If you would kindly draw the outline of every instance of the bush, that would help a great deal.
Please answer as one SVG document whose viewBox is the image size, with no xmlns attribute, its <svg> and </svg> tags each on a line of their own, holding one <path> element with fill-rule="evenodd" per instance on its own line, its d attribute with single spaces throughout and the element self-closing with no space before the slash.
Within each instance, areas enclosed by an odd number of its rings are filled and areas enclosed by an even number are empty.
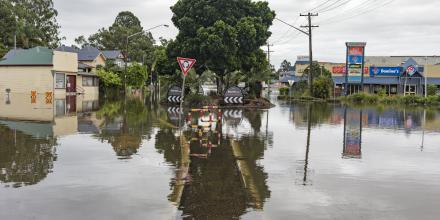
<svg viewBox="0 0 440 220">
<path fill-rule="evenodd" d="M 97 70 L 97 74 L 101 82 L 101 86 L 102 85 L 106 88 L 116 87 L 120 87 L 122 85 L 122 81 L 120 77 L 115 73 L 110 71 L 106 71 L 102 69 Z"/>
<path fill-rule="evenodd" d="M 201 107 L 209 105 L 216 104 L 216 103 L 215 99 L 202 95 L 198 94 L 191 94 L 185 96 L 185 100 L 184 102 L 185 106 L 188 106 L 194 108 Z"/>
<path fill-rule="evenodd" d="M 319 76 L 313 83 L 313 97 L 322 99 L 326 99 L 330 98 L 331 91 L 333 87 L 333 83 L 331 78 L 326 76 Z"/>
<path fill-rule="evenodd" d="M 437 86 L 435 85 L 429 85 L 427 86 L 428 96 L 435 96 L 437 92 Z"/>
<path fill-rule="evenodd" d="M 280 88 L 279 91 L 280 95 L 282 95 L 283 97 L 283 95 L 287 96 L 289 93 L 289 88 Z"/>
</svg>

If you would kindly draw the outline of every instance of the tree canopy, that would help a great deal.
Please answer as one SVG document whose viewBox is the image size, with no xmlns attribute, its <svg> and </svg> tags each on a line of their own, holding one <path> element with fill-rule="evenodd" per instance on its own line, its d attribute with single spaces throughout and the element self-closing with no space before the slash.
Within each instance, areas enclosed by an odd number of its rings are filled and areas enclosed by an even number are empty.
<svg viewBox="0 0 440 220">
<path fill-rule="evenodd" d="M 0 53 L 1 56 L 5 51 L 14 46 L 14 35 L 17 35 L 17 46 L 25 49 L 36 46 L 56 47 L 60 41 L 59 32 L 60 27 L 56 19 L 58 12 L 54 7 L 53 0 L 35 0 L 31 1 L 27 0 L 0 0 L 0 15 L 1 19 L 0 26 L 0 48 L 4 48 Z"/>
<path fill-rule="evenodd" d="M 135 33 L 144 32 L 141 34 L 130 38 L 128 46 L 129 50 L 128 57 L 131 61 L 141 62 L 146 61 L 146 63 L 151 65 L 154 49 L 154 40 L 150 32 L 145 32 L 139 19 L 131 12 L 127 11 L 123 11 L 118 14 L 113 24 L 107 28 L 102 28 L 96 33 L 90 36 L 86 42 L 84 36 L 80 36 L 76 39 L 76 43 L 81 44 L 80 46 L 88 45 L 88 44 L 102 50 L 112 50 L 116 49 L 124 51 L 126 53 L 126 49 L 127 37 Z"/>
<path fill-rule="evenodd" d="M 195 66 L 196 72 L 200 74 L 207 70 L 213 71 L 221 82 L 224 82 L 224 76 L 233 72 L 239 71 L 244 74 L 254 74 L 265 70 L 269 68 L 269 64 L 263 51 L 259 48 L 266 43 L 271 34 L 269 30 L 275 16 L 275 12 L 270 9 L 267 2 L 254 2 L 250 0 L 179 0 L 171 9 L 174 14 L 172 20 L 174 24 L 179 30 L 176 40 L 169 43 L 167 50 L 170 61 L 179 56 L 183 56 L 196 58 L 197 62 Z"/>
</svg>

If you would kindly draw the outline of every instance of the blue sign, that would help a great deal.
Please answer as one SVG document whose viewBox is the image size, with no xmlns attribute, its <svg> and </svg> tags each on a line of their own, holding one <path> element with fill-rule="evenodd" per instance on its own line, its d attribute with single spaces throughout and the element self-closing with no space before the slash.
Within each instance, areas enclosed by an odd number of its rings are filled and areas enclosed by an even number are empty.
<svg viewBox="0 0 440 220">
<path fill-rule="evenodd" d="M 363 56 L 361 55 L 349 55 L 348 58 L 349 64 L 362 64 L 363 62 Z"/>
<path fill-rule="evenodd" d="M 393 76 L 397 77 L 400 76 L 401 72 L 401 67 L 370 67 L 370 75 L 371 77 L 380 76 Z"/>
</svg>

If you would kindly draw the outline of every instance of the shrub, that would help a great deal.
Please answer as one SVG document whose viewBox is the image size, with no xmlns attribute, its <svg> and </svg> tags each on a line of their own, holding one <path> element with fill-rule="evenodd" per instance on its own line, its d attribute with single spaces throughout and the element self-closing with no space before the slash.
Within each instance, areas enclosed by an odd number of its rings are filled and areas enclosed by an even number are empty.
<svg viewBox="0 0 440 220">
<path fill-rule="evenodd" d="M 437 92 L 437 86 L 435 85 L 429 85 L 427 86 L 428 96 L 435 96 Z"/>
<path fill-rule="evenodd" d="M 288 95 L 289 93 L 289 88 L 280 88 L 279 91 L 280 95 Z"/>
</svg>

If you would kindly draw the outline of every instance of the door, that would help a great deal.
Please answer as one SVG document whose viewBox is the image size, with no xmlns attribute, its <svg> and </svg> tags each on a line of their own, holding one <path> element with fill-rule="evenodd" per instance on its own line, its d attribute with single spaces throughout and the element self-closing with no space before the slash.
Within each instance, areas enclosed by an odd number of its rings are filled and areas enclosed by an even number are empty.
<svg viewBox="0 0 440 220">
<path fill-rule="evenodd" d="M 66 92 L 71 93 L 76 93 L 76 76 L 71 75 L 67 75 L 66 80 L 67 78 L 66 87 Z"/>
</svg>

